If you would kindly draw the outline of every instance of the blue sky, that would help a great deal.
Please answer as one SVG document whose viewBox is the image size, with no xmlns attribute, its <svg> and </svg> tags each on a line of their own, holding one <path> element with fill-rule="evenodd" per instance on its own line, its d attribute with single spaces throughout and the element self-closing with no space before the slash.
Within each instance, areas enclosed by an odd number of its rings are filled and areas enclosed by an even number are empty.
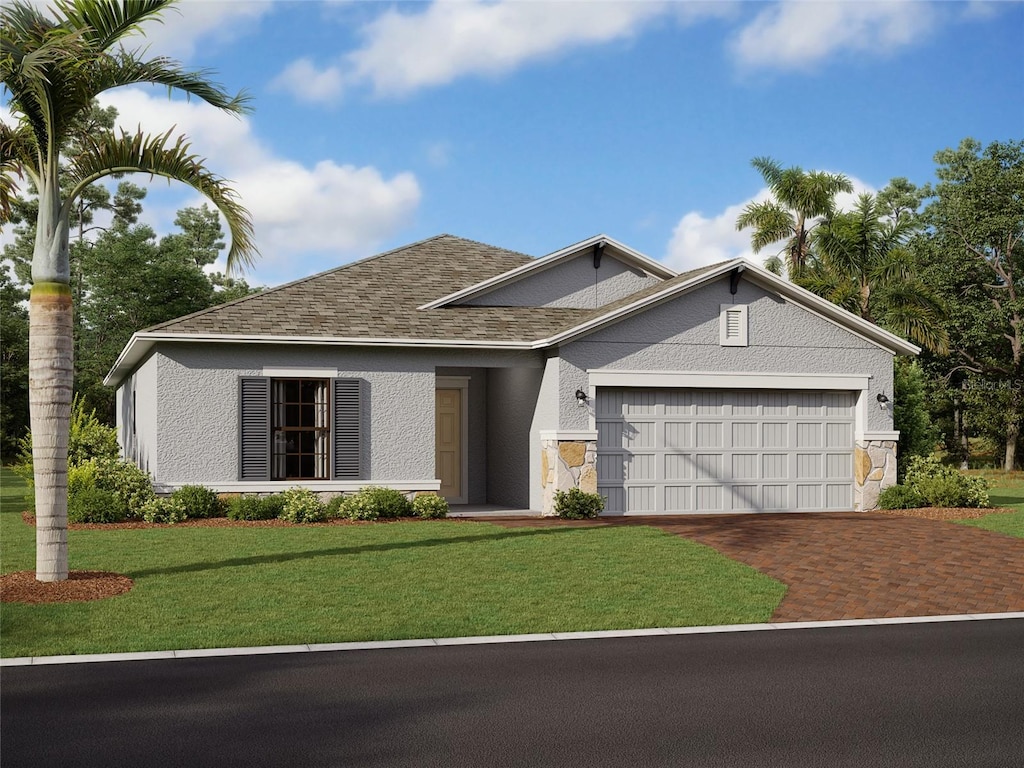
<svg viewBox="0 0 1024 768">
<path fill-rule="evenodd" d="M 735 217 L 744 204 L 765 194 L 749 159 L 766 154 L 785 164 L 845 173 L 862 189 L 875 190 L 897 175 L 921 184 L 933 179 L 933 153 L 970 135 L 984 142 L 1024 138 L 1024 4 L 1015 2 L 414 2 L 192 2 L 148 32 L 149 52 L 172 55 L 190 66 L 212 68 L 228 89 L 248 89 L 256 112 L 240 121 L 154 90 L 122 89 L 103 98 L 118 108 L 125 126 L 161 130 L 176 124 L 216 171 L 231 179 L 254 216 L 262 258 L 247 276 L 252 283 L 280 283 L 445 231 L 540 256 L 601 231 L 679 270 L 749 252 L 748 235 L 734 232 Z M 178 206 L 200 202 L 187 188 L 153 184 L 146 214 L 159 231 L 167 231 Z"/>
</svg>

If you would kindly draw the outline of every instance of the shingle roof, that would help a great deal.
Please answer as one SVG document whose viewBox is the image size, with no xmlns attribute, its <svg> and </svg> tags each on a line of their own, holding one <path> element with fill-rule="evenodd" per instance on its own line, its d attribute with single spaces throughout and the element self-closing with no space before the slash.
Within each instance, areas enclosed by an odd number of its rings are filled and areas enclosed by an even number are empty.
<svg viewBox="0 0 1024 768">
<path fill-rule="evenodd" d="M 658 284 L 600 309 L 475 306 L 447 306 L 426 310 L 417 309 L 423 304 L 532 261 L 531 256 L 448 235 L 442 235 L 146 329 L 151 332 L 212 335 L 271 335 L 338 338 L 450 340 L 457 341 L 531 341 L 546 338 L 702 272 L 697 270 Z"/>
</svg>

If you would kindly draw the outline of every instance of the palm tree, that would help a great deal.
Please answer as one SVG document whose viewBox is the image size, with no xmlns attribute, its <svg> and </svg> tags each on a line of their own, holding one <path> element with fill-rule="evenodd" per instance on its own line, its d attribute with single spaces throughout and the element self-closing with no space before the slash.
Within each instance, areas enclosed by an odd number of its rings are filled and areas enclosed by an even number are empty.
<svg viewBox="0 0 1024 768">
<path fill-rule="evenodd" d="M 229 113 L 240 114 L 248 108 L 245 94 L 232 96 L 208 79 L 208 72 L 184 70 L 178 62 L 162 57 L 145 59 L 143 52 L 126 50 L 121 42 L 147 21 L 154 20 L 175 0 L 56 0 L 49 14 L 23 0 L 12 0 L 0 9 L 0 73 L 12 112 L 20 118 L 17 126 L 0 126 L 0 216 L 14 191 L 14 174 L 27 175 L 37 190 L 39 207 L 32 263 L 32 287 L 30 297 L 30 417 L 33 436 L 37 531 L 36 579 L 44 582 L 67 579 L 67 446 L 73 378 L 72 357 L 72 304 L 69 269 L 69 216 L 79 197 L 89 185 L 105 177 L 139 171 L 184 182 L 207 196 L 223 214 L 233 237 L 228 259 L 229 269 L 250 261 L 256 254 L 250 217 L 226 182 L 206 169 L 202 158 L 192 154 L 184 136 L 171 138 L 173 129 L 161 134 L 97 132 L 77 146 L 72 156 L 61 157 L 73 124 L 90 106 L 97 95 L 115 87 L 139 83 L 159 84 L 198 98 Z"/>
<path fill-rule="evenodd" d="M 784 249 L 766 260 L 766 267 L 779 274 L 784 263 L 791 278 L 796 277 L 806 264 L 810 247 L 810 235 L 820 219 L 827 219 L 835 213 L 835 196 L 841 192 L 853 192 L 852 184 L 845 175 L 813 171 L 806 172 L 799 167 L 784 169 L 775 161 L 767 157 L 759 157 L 750 162 L 761 173 L 773 198 L 760 203 L 748 203 L 736 221 L 737 230 L 753 227 L 751 242 L 755 254 L 774 243 L 785 241 Z"/>
<path fill-rule="evenodd" d="M 949 339 L 943 323 L 945 314 L 941 303 L 915 274 L 909 251 L 904 247 L 912 234 L 920 228 L 913 216 L 904 212 L 888 217 L 875 195 L 861 194 L 852 211 L 835 214 L 814 232 L 812 254 L 805 269 L 796 280 L 800 285 L 866 319 L 914 341 L 939 354 L 947 354 Z"/>
</svg>

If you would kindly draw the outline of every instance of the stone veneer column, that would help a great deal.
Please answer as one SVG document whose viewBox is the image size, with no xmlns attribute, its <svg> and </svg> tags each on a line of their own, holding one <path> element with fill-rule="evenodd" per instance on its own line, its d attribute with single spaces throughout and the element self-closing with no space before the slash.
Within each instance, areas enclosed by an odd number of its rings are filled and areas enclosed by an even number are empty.
<svg viewBox="0 0 1024 768">
<path fill-rule="evenodd" d="M 856 508 L 860 511 L 870 511 L 878 507 L 878 498 L 882 490 L 896 484 L 897 470 L 897 442 L 893 440 L 857 440 L 854 457 L 855 484 L 854 488 Z"/>
<path fill-rule="evenodd" d="M 542 516 L 555 516 L 555 492 L 568 490 L 574 487 L 588 493 L 597 493 L 597 471 L 596 466 L 597 446 L 596 433 L 573 433 L 541 432 L 541 481 L 543 489 Z"/>
</svg>

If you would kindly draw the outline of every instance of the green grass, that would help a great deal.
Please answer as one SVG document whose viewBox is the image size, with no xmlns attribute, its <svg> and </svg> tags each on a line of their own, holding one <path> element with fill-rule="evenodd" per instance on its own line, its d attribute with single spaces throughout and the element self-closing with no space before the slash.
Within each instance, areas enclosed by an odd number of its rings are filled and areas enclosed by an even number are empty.
<svg viewBox="0 0 1024 768">
<path fill-rule="evenodd" d="M 4 657 L 235 646 L 760 622 L 768 620 L 785 592 L 785 586 L 702 545 L 643 527 L 506 529 L 482 522 L 422 521 L 370 525 L 273 528 L 165 528 L 69 532 L 71 569 L 116 571 L 134 578 L 134 588 L 124 596 L 86 603 L 54 605 L 0 604 L 0 652 Z M 34 568 L 34 530 L 21 522 L 20 480 L 4 469 L 0 478 L 0 529 L 3 572 Z"/>
<path fill-rule="evenodd" d="M 992 485 L 989 495 L 992 506 L 1014 509 L 1014 512 L 992 513 L 981 518 L 955 521 L 962 524 L 1012 536 L 1024 538 L 1024 472 L 1009 473 L 989 470 L 975 473 L 986 477 Z"/>
</svg>

